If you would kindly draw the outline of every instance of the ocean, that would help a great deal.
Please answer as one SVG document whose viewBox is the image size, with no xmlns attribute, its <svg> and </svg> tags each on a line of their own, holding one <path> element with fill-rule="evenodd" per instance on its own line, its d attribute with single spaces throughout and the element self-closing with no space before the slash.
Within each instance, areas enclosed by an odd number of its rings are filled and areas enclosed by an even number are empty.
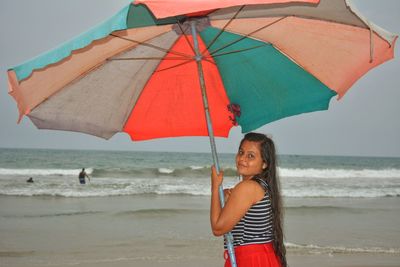
<svg viewBox="0 0 400 267">
<path fill-rule="evenodd" d="M 51 150 L 41 149 L 0 149 L 0 266 L 119 266 L 219 266 L 223 265 L 222 250 L 222 239 L 212 235 L 209 224 L 210 176 L 211 155 L 207 153 L 187 153 L 165 152 Z M 278 166 L 284 200 L 285 224 L 285 241 L 288 252 L 288 262 L 292 266 L 400 266 L 400 158 L 279 155 Z M 219 154 L 220 167 L 225 171 L 224 187 L 232 187 L 240 180 L 235 171 L 234 154 Z M 81 168 L 85 168 L 91 179 L 86 185 L 79 185 L 78 176 Z M 30 176 L 34 183 L 25 182 Z"/>
<path fill-rule="evenodd" d="M 212 160 L 211 155 L 207 153 L 140 152 L 52 150 L 10 149 L 0 149 L 0 195 L 25 196 L 102 197 L 124 195 L 149 194 L 167 194 L 210 195 L 210 186 L 209 179 Z M 389 197 L 400 197 L 400 158 L 347 157 L 325 156 L 280 155 L 278 163 L 284 197 L 356 197 L 368 198 Z M 232 187 L 239 179 L 235 171 L 234 154 L 219 154 L 219 160 L 226 177 L 225 182 L 225 187 Z M 85 167 L 87 172 L 92 178 L 90 186 L 83 187 L 78 184 L 77 176 L 81 169 Z M 27 185 L 26 181 L 29 177 L 33 177 L 35 183 Z"/>
</svg>

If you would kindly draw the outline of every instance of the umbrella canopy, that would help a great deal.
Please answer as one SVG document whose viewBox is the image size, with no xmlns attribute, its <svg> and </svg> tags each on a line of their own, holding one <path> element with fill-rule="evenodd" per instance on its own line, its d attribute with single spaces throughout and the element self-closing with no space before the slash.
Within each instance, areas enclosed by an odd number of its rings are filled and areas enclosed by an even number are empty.
<svg viewBox="0 0 400 267">
<path fill-rule="evenodd" d="M 216 136 L 227 136 L 234 125 L 240 125 L 243 132 L 251 131 L 269 122 L 301 113 L 327 109 L 331 98 L 335 96 L 342 97 L 355 81 L 372 68 L 392 58 L 396 36 L 378 27 L 364 18 L 348 0 L 315 0 L 299 1 L 269 0 L 195 1 L 173 0 L 162 1 L 142 0 L 129 5 L 105 22 L 57 48 L 9 70 L 9 92 L 17 102 L 21 118 L 26 114 L 38 128 L 74 131 L 82 132 L 108 139 L 118 132 L 128 133 L 133 140 L 180 136 L 208 136 L 190 21 L 195 21 L 203 73 L 213 129 Z"/>
</svg>

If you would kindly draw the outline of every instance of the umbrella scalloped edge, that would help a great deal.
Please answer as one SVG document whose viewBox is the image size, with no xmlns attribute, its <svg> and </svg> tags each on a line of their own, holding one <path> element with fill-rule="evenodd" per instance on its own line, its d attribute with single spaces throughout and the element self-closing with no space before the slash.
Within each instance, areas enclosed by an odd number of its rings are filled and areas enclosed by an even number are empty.
<svg viewBox="0 0 400 267">
<path fill-rule="evenodd" d="M 51 64 L 56 63 L 69 56 L 74 51 L 85 47 L 94 41 L 101 39 L 109 35 L 112 31 L 123 30 L 127 28 L 126 22 L 126 18 L 129 10 L 130 4 L 129 4 L 112 17 L 97 26 L 96 26 L 84 33 L 64 43 L 56 48 L 44 53 L 9 70 L 14 70 L 18 81 L 21 81 L 29 77 L 34 70 L 41 69 Z"/>
</svg>

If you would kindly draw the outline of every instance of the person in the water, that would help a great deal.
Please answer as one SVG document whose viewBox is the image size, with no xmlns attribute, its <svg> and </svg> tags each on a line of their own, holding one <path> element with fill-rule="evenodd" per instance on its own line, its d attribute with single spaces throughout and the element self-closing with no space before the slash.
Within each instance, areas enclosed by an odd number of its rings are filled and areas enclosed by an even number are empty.
<svg viewBox="0 0 400 267">
<path fill-rule="evenodd" d="M 86 184 L 86 182 L 85 178 L 87 177 L 90 182 L 90 177 L 88 175 L 85 171 L 85 168 L 82 168 L 82 171 L 80 172 L 78 178 L 79 176 L 79 180 L 80 184 Z"/>
</svg>

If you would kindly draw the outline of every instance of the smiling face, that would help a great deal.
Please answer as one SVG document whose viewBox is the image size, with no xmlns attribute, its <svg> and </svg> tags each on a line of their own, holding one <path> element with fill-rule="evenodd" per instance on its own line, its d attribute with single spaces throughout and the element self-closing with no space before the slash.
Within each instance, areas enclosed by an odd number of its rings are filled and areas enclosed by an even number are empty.
<svg viewBox="0 0 400 267">
<path fill-rule="evenodd" d="M 244 140 L 240 147 L 238 152 L 236 156 L 236 165 L 238 174 L 242 176 L 244 180 L 250 179 L 255 175 L 260 174 L 268 165 L 263 161 L 260 149 L 259 143 L 250 141 Z"/>
</svg>

